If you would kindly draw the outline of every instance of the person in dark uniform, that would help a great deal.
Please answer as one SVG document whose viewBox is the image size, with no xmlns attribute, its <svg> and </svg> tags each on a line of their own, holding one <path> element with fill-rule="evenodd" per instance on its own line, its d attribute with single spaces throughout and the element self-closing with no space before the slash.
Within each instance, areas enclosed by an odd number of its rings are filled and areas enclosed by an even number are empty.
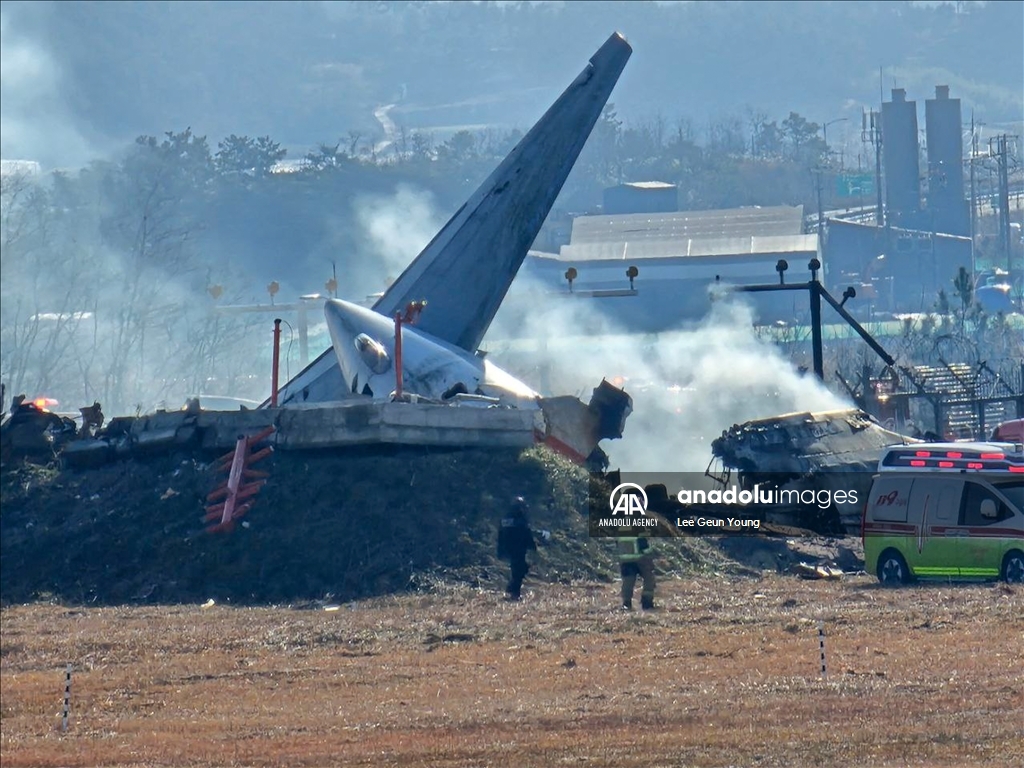
<svg viewBox="0 0 1024 768">
<path fill-rule="evenodd" d="M 632 535 L 617 538 L 616 543 L 622 581 L 622 608 L 628 610 L 632 609 L 632 600 L 637 576 L 642 577 L 641 607 L 645 610 L 655 609 L 654 598 L 655 590 L 654 553 L 647 538 Z"/>
<path fill-rule="evenodd" d="M 511 573 L 506 590 L 506 597 L 511 600 L 520 600 L 522 583 L 529 570 L 529 565 L 526 560 L 526 553 L 537 548 L 526 517 L 528 507 L 523 497 L 516 497 L 508 515 L 502 519 L 498 536 L 498 558 L 510 561 Z"/>
</svg>

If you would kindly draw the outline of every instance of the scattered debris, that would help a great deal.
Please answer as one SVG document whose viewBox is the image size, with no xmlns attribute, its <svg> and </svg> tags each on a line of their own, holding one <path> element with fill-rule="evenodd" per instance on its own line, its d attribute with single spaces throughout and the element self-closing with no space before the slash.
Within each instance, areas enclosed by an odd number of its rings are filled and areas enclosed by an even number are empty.
<svg viewBox="0 0 1024 768">
<path fill-rule="evenodd" d="M 795 567 L 795 571 L 801 578 L 808 579 L 840 579 L 844 576 L 844 572 L 840 569 L 825 565 L 814 565 L 804 562 L 800 562 Z"/>
<path fill-rule="evenodd" d="M 82 418 L 82 423 L 79 433 L 79 437 L 92 437 L 102 426 L 105 420 L 105 416 L 102 412 L 101 405 L 98 401 L 94 401 L 93 405 L 79 408 Z"/>
<path fill-rule="evenodd" d="M 11 412 L 0 421 L 0 460 L 5 461 L 22 456 L 50 459 L 64 445 L 77 436 L 78 428 L 72 419 L 53 413 L 45 407 L 46 400 L 34 401 L 26 401 L 26 395 L 18 395 L 12 401 Z"/>
<path fill-rule="evenodd" d="M 727 470 L 719 479 L 726 483 L 732 470 L 737 470 L 742 488 L 749 490 L 759 483 L 765 488 L 784 488 L 838 491 L 859 490 L 858 498 L 865 498 L 870 487 L 871 479 L 886 446 L 920 442 L 885 428 L 860 408 L 813 413 L 809 412 L 793 413 L 736 424 L 712 442 L 712 452 Z M 769 522 L 798 525 L 823 533 L 856 532 L 859 528 L 862 503 L 840 504 L 833 503 L 828 509 L 812 515 L 806 512 L 807 506 L 783 510 L 767 507 Z"/>
</svg>

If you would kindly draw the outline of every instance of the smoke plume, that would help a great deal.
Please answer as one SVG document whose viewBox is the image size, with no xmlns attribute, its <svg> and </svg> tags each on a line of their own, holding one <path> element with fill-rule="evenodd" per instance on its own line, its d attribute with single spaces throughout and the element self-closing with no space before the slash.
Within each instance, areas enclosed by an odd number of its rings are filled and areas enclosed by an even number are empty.
<svg viewBox="0 0 1024 768">
<path fill-rule="evenodd" d="M 76 128 L 62 91 L 61 71 L 44 44 L 23 32 L 16 16 L 6 10 L 0 14 L 0 102 L 4 103 L 0 117 L 0 156 L 9 160 L 29 160 L 38 162 L 45 168 L 80 166 L 97 153 Z"/>
<path fill-rule="evenodd" d="M 359 274 L 361 283 L 368 293 L 376 293 L 385 290 L 404 270 L 440 229 L 444 222 L 435 208 L 430 194 L 401 184 L 392 195 L 379 195 L 358 197 L 353 204 L 357 221 L 362 231 L 360 255 L 352 271 Z"/>
<path fill-rule="evenodd" d="M 607 299 L 551 298 L 550 289 L 519 279 L 514 290 L 517 296 L 533 296 L 532 300 L 511 300 L 502 307 L 486 342 L 494 364 L 507 368 L 547 395 L 575 394 L 588 402 L 592 389 L 604 378 L 622 386 L 632 397 L 635 405 L 621 440 L 603 442 L 612 467 L 634 472 L 703 471 L 711 459 L 710 442 L 735 423 L 797 411 L 814 411 L 851 407 L 808 373 L 802 373 L 773 346 L 756 337 L 751 308 L 736 297 L 714 302 L 711 313 L 695 325 L 655 335 L 630 334 L 603 316 L 600 301 L 640 301 L 643 297 Z M 598 335 L 589 337 L 576 335 L 581 328 L 598 330 Z M 510 343 L 501 339 L 525 339 L 533 341 Z"/>
</svg>

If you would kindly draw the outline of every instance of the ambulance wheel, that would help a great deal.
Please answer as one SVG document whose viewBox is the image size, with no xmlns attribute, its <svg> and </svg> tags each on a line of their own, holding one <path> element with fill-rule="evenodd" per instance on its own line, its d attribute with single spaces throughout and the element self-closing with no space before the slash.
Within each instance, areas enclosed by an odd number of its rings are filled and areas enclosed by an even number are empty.
<svg viewBox="0 0 1024 768">
<path fill-rule="evenodd" d="M 1024 553 L 1018 550 L 1013 550 L 1006 555 L 1003 561 L 1001 576 L 1003 580 L 1009 583 L 1024 583 Z"/>
<path fill-rule="evenodd" d="M 909 583 L 910 579 L 910 572 L 905 560 L 900 553 L 893 549 L 889 549 L 882 553 L 877 564 L 877 575 L 880 583 L 884 586 L 893 587 Z"/>
</svg>

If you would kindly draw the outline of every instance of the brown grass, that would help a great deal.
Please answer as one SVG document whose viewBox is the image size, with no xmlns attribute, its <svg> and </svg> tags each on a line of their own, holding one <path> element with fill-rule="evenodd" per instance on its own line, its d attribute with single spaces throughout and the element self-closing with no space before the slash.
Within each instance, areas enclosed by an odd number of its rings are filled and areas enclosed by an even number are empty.
<svg viewBox="0 0 1024 768">
<path fill-rule="evenodd" d="M 999 585 L 922 586 L 885 592 L 864 578 L 825 584 L 772 575 L 761 580 L 695 579 L 667 581 L 659 587 L 660 612 L 624 614 L 615 610 L 617 585 L 536 586 L 521 604 L 505 604 L 496 594 L 460 588 L 345 605 L 336 611 L 221 607 L 72 608 L 38 604 L 2 610 L 2 764 L 14 766 L 772 766 L 1019 766 L 1024 764 L 1024 592 Z M 65 665 L 74 664 L 71 728 L 60 733 Z M 825 620 L 829 678 L 819 679 L 817 620 Z"/>
</svg>

